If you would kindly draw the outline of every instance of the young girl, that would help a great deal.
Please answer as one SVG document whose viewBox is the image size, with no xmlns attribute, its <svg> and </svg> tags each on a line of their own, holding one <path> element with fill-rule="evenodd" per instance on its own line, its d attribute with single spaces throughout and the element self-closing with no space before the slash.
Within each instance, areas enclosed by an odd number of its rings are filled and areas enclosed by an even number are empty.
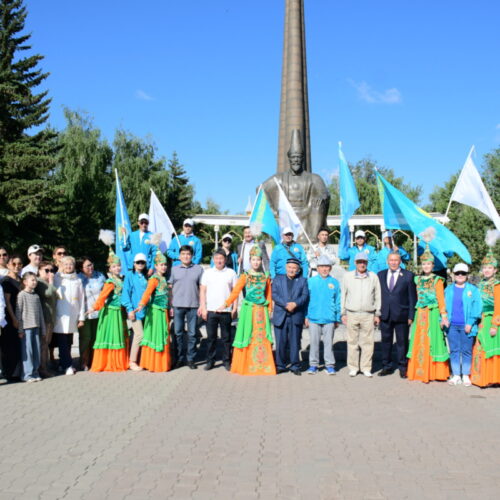
<svg viewBox="0 0 500 500">
<path fill-rule="evenodd" d="M 261 272 L 262 256 L 262 249 L 255 244 L 250 251 L 250 260 L 251 268 L 248 273 L 243 273 L 226 301 L 217 312 L 221 312 L 235 301 L 244 287 L 246 293 L 241 309 L 235 337 L 233 344 L 234 349 L 231 367 L 231 372 L 243 375 L 277 375 L 271 345 L 273 341 L 269 316 L 272 307 L 271 282 L 268 274 Z"/>
<path fill-rule="evenodd" d="M 493 253 L 493 247 L 500 233 L 496 231 L 488 231 L 487 242 L 489 250 L 482 262 L 482 270 L 483 278 L 479 284 L 482 301 L 482 316 L 476 341 L 473 351 L 472 360 L 471 380 L 473 384 L 482 387 L 494 384 L 500 384 L 500 281 L 496 275 L 498 266 L 498 262 Z"/>
<path fill-rule="evenodd" d="M 45 325 L 40 297 L 34 292 L 37 285 L 37 279 L 35 274 L 31 272 L 26 272 L 22 278 L 24 289 L 17 295 L 16 316 L 18 323 L 19 338 L 21 339 L 21 347 L 23 370 L 23 381 L 28 382 L 33 382 L 42 381 L 39 374 L 40 360 L 40 337 L 45 335 Z"/>
<path fill-rule="evenodd" d="M 109 246 L 109 253 L 108 260 L 109 272 L 108 277 L 99 296 L 87 314 L 91 314 L 95 311 L 100 311 L 93 357 L 91 368 L 93 372 L 109 371 L 116 372 L 128 370 L 128 361 L 126 343 L 127 333 L 121 305 L 121 299 L 123 284 L 121 277 L 121 265 L 120 260 L 113 251 L 111 246 L 114 242 L 114 235 L 112 231 L 100 230 L 99 239 Z"/>
<path fill-rule="evenodd" d="M 447 380 L 449 376 L 449 367 L 448 362 L 449 356 L 442 329 L 449 326 L 444 299 L 444 279 L 432 273 L 434 262 L 434 258 L 428 246 L 421 256 L 421 261 L 423 274 L 415 277 L 415 281 L 417 289 L 417 301 L 415 318 L 411 329 L 409 350 L 407 355 L 409 359 L 407 375 L 409 380 L 419 380 L 426 383 L 432 380 Z M 427 242 L 431 240 L 433 236 L 427 236 Z"/>
<path fill-rule="evenodd" d="M 135 312 L 139 313 L 149 304 L 144 323 L 144 334 L 141 343 L 142 348 L 140 366 L 152 372 L 165 372 L 171 370 L 171 363 L 169 333 L 168 327 L 169 323 L 168 310 L 169 306 L 168 293 L 168 286 L 165 276 L 167 269 L 167 264 L 166 257 L 158 250 L 154 259 L 155 267 L 155 273 L 149 278 L 147 287 Z"/>
</svg>

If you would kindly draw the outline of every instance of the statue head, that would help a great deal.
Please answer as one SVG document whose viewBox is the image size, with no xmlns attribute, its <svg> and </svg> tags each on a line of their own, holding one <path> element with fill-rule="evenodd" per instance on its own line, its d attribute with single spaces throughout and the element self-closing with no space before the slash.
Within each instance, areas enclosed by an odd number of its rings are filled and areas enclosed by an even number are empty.
<svg viewBox="0 0 500 500">
<path fill-rule="evenodd" d="M 287 154 L 291 170 L 296 174 L 299 174 L 302 170 L 303 166 L 304 154 L 301 142 L 301 135 L 300 130 L 294 129 L 292 132 L 291 142 L 290 147 Z"/>
</svg>

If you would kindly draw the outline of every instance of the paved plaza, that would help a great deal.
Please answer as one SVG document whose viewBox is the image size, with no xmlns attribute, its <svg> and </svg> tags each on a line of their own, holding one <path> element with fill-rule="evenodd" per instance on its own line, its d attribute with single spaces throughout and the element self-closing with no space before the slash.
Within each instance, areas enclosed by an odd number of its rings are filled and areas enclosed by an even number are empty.
<svg viewBox="0 0 500 500">
<path fill-rule="evenodd" d="M 2 444 L 0 471 L 1 499 L 188 499 L 428 499 L 498 499 L 500 487 L 500 389 L 450 387 L 445 383 L 425 384 L 403 380 L 397 375 L 368 379 L 360 375 L 351 380 L 345 367 L 345 343 L 340 332 L 337 336 L 336 353 L 341 369 L 337 376 L 286 374 L 274 377 L 245 377 L 229 374 L 221 366 L 209 372 L 184 368 L 164 374 L 135 373 L 111 374 L 77 373 L 75 377 L 59 376 L 37 384 L 2 384 L 0 413 Z"/>
</svg>

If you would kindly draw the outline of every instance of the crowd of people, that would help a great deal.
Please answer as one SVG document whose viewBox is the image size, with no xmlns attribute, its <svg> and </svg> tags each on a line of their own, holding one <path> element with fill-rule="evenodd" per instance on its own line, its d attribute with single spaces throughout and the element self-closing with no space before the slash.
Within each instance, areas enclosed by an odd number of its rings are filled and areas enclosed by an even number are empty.
<svg viewBox="0 0 500 500">
<path fill-rule="evenodd" d="M 381 329 L 382 366 L 378 376 L 388 376 L 398 370 L 401 378 L 420 381 L 447 380 L 450 385 L 485 386 L 500 384 L 500 282 L 496 275 L 498 264 L 491 247 L 481 264 L 482 279 L 477 287 L 468 281 L 469 269 L 465 263 L 456 264 L 450 274 L 452 281 L 447 287 L 446 255 L 434 255 L 428 243 L 421 246 L 419 275 L 404 268 L 410 255 L 394 244 L 391 232 L 384 233 L 381 251 L 367 244 L 364 231 L 355 232 L 355 245 L 337 257 L 348 262 L 348 269 L 340 280 L 335 277 L 334 266 L 338 261 L 326 227 L 319 230 L 316 243 L 307 250 L 295 240 L 292 228 L 283 228 L 282 241 L 268 254 L 265 243 L 255 241 L 250 226 L 244 229 L 241 245 L 233 249 L 233 236 L 225 233 L 206 270 L 201 266 L 202 244 L 194 232 L 194 220 L 185 219 L 182 233 L 174 238 L 165 254 L 160 251 L 154 236 L 148 231 L 149 215 L 141 214 L 138 219 L 139 229 L 128 236 L 125 248 L 133 255 L 133 264 L 126 270 L 113 249 L 114 235 L 109 231 L 101 231 L 100 238 L 109 248 L 107 276 L 94 269 L 93 258 L 85 256 L 76 261 L 63 245 L 55 248 L 49 260 L 45 249 L 35 244 L 27 249 L 28 264 L 23 267 L 23 258 L 0 246 L 0 340 L 2 376 L 10 381 L 36 382 L 60 372 L 70 376 L 76 373 L 71 348 L 78 334 L 80 371 L 138 371 L 165 372 L 185 365 L 196 370 L 201 321 L 206 323 L 207 353 L 204 370 L 212 370 L 216 364 L 218 333 L 220 329 L 223 367 L 230 372 L 242 375 L 302 374 L 301 341 L 304 326 L 309 329 L 309 353 L 307 374 L 316 375 L 321 369 L 320 346 L 323 342 L 324 374 L 336 375 L 333 339 L 340 322 L 346 326 L 348 376 L 372 377 L 375 326 Z M 395 337 L 397 366 L 393 366 L 393 339 Z"/>
</svg>

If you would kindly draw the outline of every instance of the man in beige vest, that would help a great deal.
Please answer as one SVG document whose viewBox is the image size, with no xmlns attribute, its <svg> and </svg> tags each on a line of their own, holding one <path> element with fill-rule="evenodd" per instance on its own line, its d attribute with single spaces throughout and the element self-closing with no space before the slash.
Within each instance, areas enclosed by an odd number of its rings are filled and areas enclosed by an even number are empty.
<svg viewBox="0 0 500 500">
<path fill-rule="evenodd" d="M 368 258 L 364 252 L 359 252 L 355 258 L 355 270 L 347 272 L 344 276 L 341 291 L 341 301 L 342 321 L 347 327 L 347 363 L 350 377 L 355 377 L 360 370 L 367 377 L 372 377 L 372 360 L 374 348 L 374 325 L 378 325 L 380 321 L 381 297 L 380 283 L 376 274 L 367 270 Z"/>
</svg>

